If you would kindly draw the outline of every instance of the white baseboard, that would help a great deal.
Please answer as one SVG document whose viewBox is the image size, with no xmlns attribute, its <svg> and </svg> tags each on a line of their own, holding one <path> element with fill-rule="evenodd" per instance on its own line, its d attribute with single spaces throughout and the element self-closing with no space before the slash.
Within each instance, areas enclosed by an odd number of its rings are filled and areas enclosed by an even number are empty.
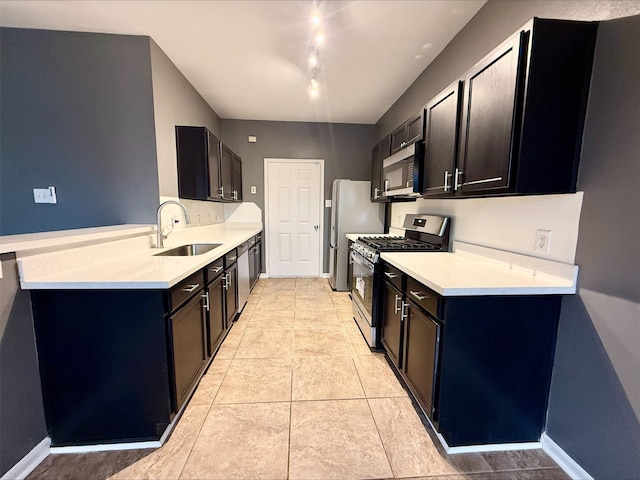
<svg viewBox="0 0 640 480">
<path fill-rule="evenodd" d="M 46 437 L 39 443 L 17 463 L 0 478 L 0 480 L 24 480 L 49 454 L 51 441 L 49 437 Z"/>
<path fill-rule="evenodd" d="M 593 477 L 591 476 L 557 444 L 549 437 L 544 432 L 541 438 L 542 448 L 573 480 L 593 480 Z"/>
<path fill-rule="evenodd" d="M 157 441 L 135 442 L 125 443 L 103 444 L 96 444 L 73 446 L 55 447 L 51 447 L 50 452 L 52 454 L 62 454 L 85 453 L 107 451 L 124 450 L 145 449 L 158 448 L 162 446 L 163 442 L 159 440 Z"/>
<path fill-rule="evenodd" d="M 466 446 L 454 447 L 445 446 L 447 443 L 441 440 L 447 454 L 473 453 L 492 452 L 519 450 L 540 449 L 542 444 L 539 442 L 513 443 L 497 444 L 490 444 Z"/>
</svg>

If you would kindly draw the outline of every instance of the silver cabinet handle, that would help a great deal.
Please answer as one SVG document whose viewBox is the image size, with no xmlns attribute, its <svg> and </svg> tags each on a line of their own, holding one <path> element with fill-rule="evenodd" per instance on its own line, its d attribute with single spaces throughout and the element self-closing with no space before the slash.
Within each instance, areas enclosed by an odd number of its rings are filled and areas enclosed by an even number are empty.
<svg viewBox="0 0 640 480">
<path fill-rule="evenodd" d="M 458 170 L 458 168 L 455 169 L 454 182 L 454 191 L 456 191 L 462 186 L 462 182 L 460 181 L 460 177 L 463 173 L 463 172 Z"/>
<path fill-rule="evenodd" d="M 233 198 L 234 200 L 238 200 L 238 194 L 237 190 L 234 190 L 233 193 Z"/>
<path fill-rule="evenodd" d="M 224 277 L 224 283 L 223 288 L 224 286 L 225 290 L 229 290 L 230 282 L 230 274 L 231 273 L 227 272 Z"/>
<path fill-rule="evenodd" d="M 380 192 L 379 188 L 375 187 L 374 190 L 374 199 L 378 199 L 379 197 L 379 190 Z"/>
<path fill-rule="evenodd" d="M 213 270 L 215 274 L 216 273 L 220 272 L 223 268 L 222 266 L 216 266 L 218 267 L 213 267 L 212 270 Z"/>
<path fill-rule="evenodd" d="M 401 310 L 401 317 L 400 319 L 402 323 L 408 316 L 408 312 L 405 311 L 405 306 L 408 310 L 409 305 L 407 302 L 406 304 L 403 300 Z"/>
<path fill-rule="evenodd" d="M 410 291 L 410 294 L 420 301 L 424 300 L 429 297 L 426 295 L 422 295 L 421 292 L 417 291 Z"/>
<path fill-rule="evenodd" d="M 397 295 L 395 295 L 395 302 L 394 313 L 396 314 L 400 312 L 400 308 L 398 304 L 399 300 L 401 300 L 402 297 Z"/>
<path fill-rule="evenodd" d="M 220 187 L 219 188 L 220 192 L 220 196 L 221 198 L 224 197 L 224 187 L 222 186 Z"/>
<path fill-rule="evenodd" d="M 385 271 L 384 273 L 388 278 L 393 279 L 398 277 L 398 275 L 390 272 Z"/>
<path fill-rule="evenodd" d="M 449 191 L 451 187 L 449 184 L 449 180 L 453 175 L 447 170 L 445 170 L 444 175 L 444 192 L 448 192 Z"/>
<path fill-rule="evenodd" d="M 209 311 L 210 310 L 209 301 L 209 295 L 207 291 L 205 294 L 201 295 L 201 297 L 205 299 L 205 304 L 204 302 L 203 308 L 207 310 L 205 311 Z"/>
<path fill-rule="evenodd" d="M 192 284 L 185 288 L 183 288 L 184 293 L 185 292 L 190 293 L 197 289 L 200 285 L 198 284 Z"/>
<path fill-rule="evenodd" d="M 389 190 L 389 184 L 390 182 L 387 178 L 386 180 L 385 178 L 384 183 L 383 191 L 386 192 Z"/>
<path fill-rule="evenodd" d="M 229 257 L 229 260 L 232 262 L 237 260 L 237 256 L 231 256 L 233 257 Z"/>
</svg>

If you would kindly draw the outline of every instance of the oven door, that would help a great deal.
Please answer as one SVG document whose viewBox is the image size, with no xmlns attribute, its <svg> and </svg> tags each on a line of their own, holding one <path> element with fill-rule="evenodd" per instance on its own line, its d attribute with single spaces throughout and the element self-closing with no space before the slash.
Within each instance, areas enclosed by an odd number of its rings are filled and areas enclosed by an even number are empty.
<svg viewBox="0 0 640 480">
<path fill-rule="evenodd" d="M 368 317 L 367 320 L 370 326 L 372 322 L 373 308 L 374 264 L 369 261 L 357 253 L 352 250 L 351 257 L 353 262 L 352 279 L 351 287 L 352 291 L 352 297 L 362 312 Z"/>
</svg>

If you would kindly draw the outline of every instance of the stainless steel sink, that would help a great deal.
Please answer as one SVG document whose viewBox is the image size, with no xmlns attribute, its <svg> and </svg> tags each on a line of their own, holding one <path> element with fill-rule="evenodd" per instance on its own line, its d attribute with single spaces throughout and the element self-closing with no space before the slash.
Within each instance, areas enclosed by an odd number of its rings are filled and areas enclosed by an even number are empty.
<svg viewBox="0 0 640 480">
<path fill-rule="evenodd" d="M 202 243 L 200 244 L 192 244 L 182 245 L 160 253 L 154 254 L 154 256 L 191 256 L 203 254 L 210 251 L 215 248 L 223 245 L 219 243 Z"/>
</svg>

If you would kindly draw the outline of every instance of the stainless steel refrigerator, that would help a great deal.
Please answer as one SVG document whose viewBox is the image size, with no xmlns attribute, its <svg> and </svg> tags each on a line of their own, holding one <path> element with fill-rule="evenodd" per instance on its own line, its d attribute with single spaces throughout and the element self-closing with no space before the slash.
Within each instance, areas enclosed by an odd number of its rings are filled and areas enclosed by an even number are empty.
<svg viewBox="0 0 640 480">
<path fill-rule="evenodd" d="M 347 291 L 348 267 L 348 240 L 345 235 L 351 233 L 382 233 L 384 229 L 384 204 L 370 202 L 370 181 L 355 181 L 344 179 L 335 179 L 332 186 L 331 225 L 329 251 L 329 265 L 330 271 L 329 281 L 332 288 L 338 291 Z"/>
</svg>

